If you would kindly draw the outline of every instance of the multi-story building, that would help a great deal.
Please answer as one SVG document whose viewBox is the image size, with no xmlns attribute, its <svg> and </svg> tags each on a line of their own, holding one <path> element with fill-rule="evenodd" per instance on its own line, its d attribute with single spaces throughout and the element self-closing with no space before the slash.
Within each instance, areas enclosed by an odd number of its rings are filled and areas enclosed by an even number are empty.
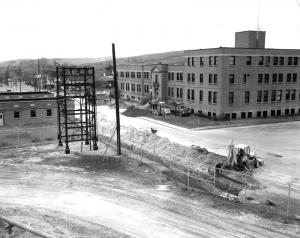
<svg viewBox="0 0 300 238">
<path fill-rule="evenodd" d="M 235 47 L 224 47 L 207 49 L 189 50 L 184 52 L 182 65 L 170 65 L 161 63 L 149 65 L 125 65 L 119 67 L 119 85 L 122 98 L 129 98 L 133 100 L 139 100 L 144 97 L 153 97 L 160 100 L 173 100 L 183 102 L 195 112 L 213 118 L 228 118 L 226 119 L 261 117 L 300 114 L 300 49 L 271 49 L 265 48 L 265 32 L 261 31 L 236 32 Z"/>
<path fill-rule="evenodd" d="M 20 126 L 27 125 L 57 125 L 57 106 L 56 99 L 53 93 L 45 92 L 0 92 L 0 127 Z"/>
</svg>

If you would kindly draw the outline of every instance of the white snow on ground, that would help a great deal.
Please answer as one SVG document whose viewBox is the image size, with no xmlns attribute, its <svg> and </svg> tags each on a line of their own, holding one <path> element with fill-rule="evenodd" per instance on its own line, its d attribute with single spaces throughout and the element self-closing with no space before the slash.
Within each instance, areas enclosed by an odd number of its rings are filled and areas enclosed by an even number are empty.
<svg viewBox="0 0 300 238">
<path fill-rule="evenodd" d="M 194 144 L 206 148 L 210 151 L 223 155 L 227 155 L 227 147 L 231 138 L 237 144 L 246 144 L 250 145 L 251 150 L 257 153 L 265 162 L 265 166 L 259 169 L 255 174 L 256 177 L 270 179 L 282 183 L 294 182 L 294 184 L 300 187 L 300 175 L 299 171 L 300 167 L 300 156 L 299 158 L 300 146 L 299 140 L 300 136 L 300 121 L 293 122 L 266 124 L 253 126 L 235 127 L 217 129 L 199 130 L 189 130 L 151 119 L 142 117 L 138 118 L 128 117 L 121 115 L 120 120 L 122 126 L 132 126 L 141 130 L 150 130 L 151 126 L 158 130 L 157 135 L 163 137 L 167 137 L 170 141 L 187 146 Z M 98 106 L 98 116 L 106 119 L 110 121 L 115 121 L 115 110 L 106 106 Z"/>
</svg>

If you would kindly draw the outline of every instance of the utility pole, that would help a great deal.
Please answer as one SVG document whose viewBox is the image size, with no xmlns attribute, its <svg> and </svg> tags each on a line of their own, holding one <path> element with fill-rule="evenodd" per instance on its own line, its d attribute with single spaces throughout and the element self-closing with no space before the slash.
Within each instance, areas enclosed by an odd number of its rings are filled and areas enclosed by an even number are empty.
<svg viewBox="0 0 300 238">
<path fill-rule="evenodd" d="M 116 67 L 115 47 L 115 46 L 114 42 L 113 44 L 112 42 L 112 48 L 113 66 L 114 83 L 115 91 L 115 95 L 116 113 L 116 117 L 117 141 L 117 151 L 118 155 L 121 155 L 121 148 L 120 131 L 120 123 L 119 106 L 119 98 L 118 87 L 117 76 L 118 78 Z"/>
</svg>

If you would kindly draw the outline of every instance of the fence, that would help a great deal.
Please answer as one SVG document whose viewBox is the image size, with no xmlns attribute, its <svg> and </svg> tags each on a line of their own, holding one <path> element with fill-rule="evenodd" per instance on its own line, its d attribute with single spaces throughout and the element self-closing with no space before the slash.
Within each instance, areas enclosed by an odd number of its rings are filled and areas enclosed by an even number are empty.
<svg viewBox="0 0 300 238">
<path fill-rule="evenodd" d="M 158 162 L 168 168 L 168 175 L 183 183 L 188 188 L 192 187 L 195 188 L 205 189 L 209 191 L 231 200 L 242 200 L 244 203 L 255 206 L 263 206 L 269 208 L 275 213 L 286 217 L 287 221 L 291 218 L 299 217 L 300 213 L 300 185 L 295 182 L 280 183 L 273 180 L 256 177 L 248 173 L 244 173 L 225 169 L 217 169 L 213 166 L 211 166 L 198 162 L 196 164 L 198 169 L 195 169 L 194 164 L 189 161 L 182 163 L 183 159 L 170 154 L 159 151 L 154 147 L 149 147 L 141 141 L 133 141 L 134 136 L 130 136 L 131 139 L 126 141 L 122 137 L 122 147 L 133 153 L 132 156 L 136 156 L 138 160 L 142 161 L 143 157 Z M 102 127 L 99 131 L 105 136 L 115 139 L 115 136 L 113 136 L 114 128 L 110 127 Z M 134 133 L 134 130 L 132 130 L 126 133 Z"/>
<path fill-rule="evenodd" d="M 49 141 L 53 141 L 58 138 L 57 137 L 57 127 L 55 126 L 42 126 L 44 127 L 24 128 L 4 129 L 0 130 L 0 148 L 12 147 L 16 147 L 30 144 L 35 143 L 39 143 Z"/>
<path fill-rule="evenodd" d="M 196 163 L 197 167 L 195 170 L 195 164 L 188 161 L 185 164 L 182 159 L 174 155 L 158 151 L 156 147 L 150 147 L 140 141 L 135 141 L 132 139 L 126 142 L 122 137 L 122 147 L 129 150 L 141 161 L 144 157 L 162 164 L 168 168 L 167 175 L 186 185 L 187 189 L 191 187 L 205 189 L 211 192 L 216 193 L 231 200 L 242 198 L 245 203 L 261 205 L 263 203 L 277 210 L 281 215 L 285 215 L 288 219 L 300 214 L 300 187 L 297 182 L 281 183 L 276 182 L 270 179 L 259 178 L 255 178 L 250 174 L 237 172 L 229 170 L 221 169 L 216 170 L 215 167 L 198 162 Z M 57 136 L 57 126 L 49 126 L 47 127 L 41 127 L 16 129 L 0 130 L 0 148 L 15 147 L 36 143 L 40 143 L 50 141 L 56 142 Z M 97 129 L 99 134 L 115 140 L 113 134 L 115 130 L 112 126 L 103 125 Z M 134 133 L 133 129 L 130 133 Z"/>
</svg>

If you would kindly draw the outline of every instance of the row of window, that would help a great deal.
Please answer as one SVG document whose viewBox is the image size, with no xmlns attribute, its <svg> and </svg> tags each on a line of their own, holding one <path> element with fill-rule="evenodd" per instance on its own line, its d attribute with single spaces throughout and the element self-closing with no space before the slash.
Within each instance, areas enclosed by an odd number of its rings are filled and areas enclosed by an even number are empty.
<svg viewBox="0 0 300 238">
<path fill-rule="evenodd" d="M 141 85 L 142 84 L 135 84 L 125 83 L 121 82 L 121 90 L 124 91 L 130 91 L 134 92 L 141 93 L 142 88 Z M 144 91 L 146 94 L 149 93 L 149 86 L 150 85 L 146 84 L 144 86 Z"/>
<path fill-rule="evenodd" d="M 143 73 L 143 78 L 145 79 L 149 79 L 150 72 L 137 72 L 136 72 L 121 71 L 119 72 L 120 78 L 136 78 L 141 79 L 142 77 L 142 73 Z"/>
<path fill-rule="evenodd" d="M 290 115 L 294 115 L 297 114 L 297 112 L 295 108 L 290 108 L 292 109 L 286 109 L 283 111 L 280 109 L 276 109 L 278 110 L 273 109 L 268 112 L 267 110 L 260 111 L 256 111 L 256 115 L 258 118 L 272 116 Z M 253 116 L 253 112 L 240 112 L 240 117 L 243 118 L 252 118 Z M 231 120 L 232 119 L 236 119 L 237 117 L 237 113 L 231 113 Z M 225 116 L 225 118 L 230 119 L 230 114 L 228 113 L 226 113 Z M 299 107 L 298 112 L 299 115 L 300 113 L 300 109 Z M 283 113 L 284 111 L 284 115 Z"/>
<path fill-rule="evenodd" d="M 209 104 L 210 103 L 216 104 L 217 102 L 217 92 L 215 91 L 208 91 L 208 96 L 207 100 Z M 195 89 L 187 89 L 186 94 L 188 102 L 189 101 L 195 101 Z M 183 97 L 183 88 L 176 88 L 176 97 L 182 99 Z M 168 87 L 168 97 L 170 98 L 174 98 L 174 88 L 172 87 Z M 199 102 L 203 102 L 203 90 L 199 90 Z"/>
<path fill-rule="evenodd" d="M 31 109 L 30 112 L 30 116 L 31 118 L 35 118 L 37 117 L 37 113 L 35 109 Z M 20 111 L 14 111 L 14 119 L 20 119 L 21 115 Z M 51 117 L 52 115 L 52 109 L 46 109 L 46 115 L 47 117 Z"/>
<path fill-rule="evenodd" d="M 258 90 L 257 93 L 257 103 L 265 103 L 269 102 L 269 99 L 272 102 L 281 102 L 283 99 L 283 94 L 285 91 L 285 98 L 284 96 L 285 101 L 295 101 L 296 99 L 296 89 L 289 89 L 285 90 Z M 250 100 L 250 91 L 245 91 L 244 94 L 244 102 L 245 104 L 249 104 Z M 234 92 L 229 92 L 228 99 L 229 105 L 232 105 L 234 102 Z M 300 99 L 300 92 L 299 94 L 299 101 Z"/>
<path fill-rule="evenodd" d="M 277 66 L 282 66 L 286 65 L 291 66 L 297 66 L 299 63 L 299 57 L 297 56 L 291 56 L 287 57 L 281 56 L 272 56 L 274 57 L 268 56 L 258 56 L 258 65 L 261 66 L 272 66 L 270 65 Z M 219 64 L 219 57 L 217 56 L 210 56 L 206 57 L 188 57 L 187 60 L 187 66 L 189 67 L 193 67 L 197 65 L 202 66 L 204 66 L 205 58 L 208 60 L 208 66 L 218 66 Z M 245 64 L 250 67 L 253 63 L 253 56 L 246 56 L 246 59 Z M 236 56 L 229 56 L 229 65 L 234 66 L 232 65 L 236 65 Z M 197 61 L 198 63 L 195 62 Z"/>
<path fill-rule="evenodd" d="M 168 75 L 168 80 L 170 81 L 174 81 L 175 79 L 176 76 L 176 80 L 179 81 L 183 81 L 183 73 L 177 72 L 178 73 L 173 72 L 169 72 Z"/>
<path fill-rule="evenodd" d="M 282 83 L 284 75 L 281 73 L 279 74 L 271 74 L 273 75 L 265 74 L 258 74 L 258 84 L 262 84 L 264 82 L 266 84 L 268 84 L 270 80 L 270 76 L 272 76 L 272 83 Z M 289 83 L 296 83 L 297 81 L 297 73 L 287 73 L 286 76 L 286 82 Z"/>
</svg>

